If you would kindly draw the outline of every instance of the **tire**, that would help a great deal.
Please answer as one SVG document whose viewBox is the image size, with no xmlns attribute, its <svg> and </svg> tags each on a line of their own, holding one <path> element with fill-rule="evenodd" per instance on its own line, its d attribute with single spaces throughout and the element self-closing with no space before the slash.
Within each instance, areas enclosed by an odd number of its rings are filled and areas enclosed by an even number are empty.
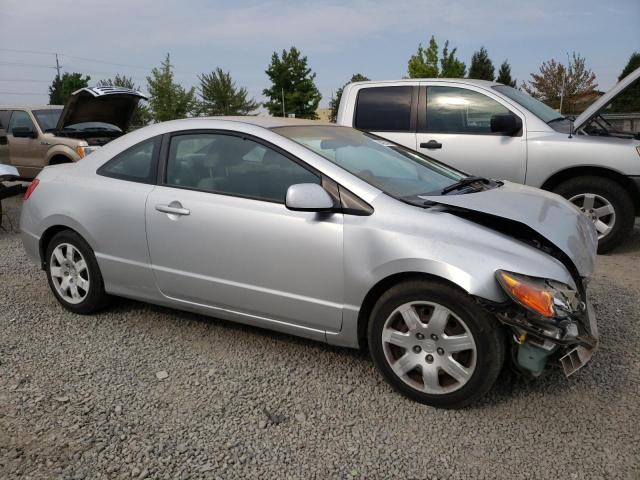
<svg viewBox="0 0 640 480">
<path fill-rule="evenodd" d="M 469 295 L 442 282 L 431 280 L 416 280 L 402 283 L 393 287 L 380 297 L 373 309 L 368 324 L 368 344 L 374 363 L 388 382 L 402 394 L 418 402 L 435 407 L 450 409 L 463 408 L 480 398 L 491 389 L 503 367 L 505 351 L 505 340 L 503 327 L 489 314 L 482 309 Z M 408 329 L 411 322 L 416 326 L 412 331 Z M 414 323 L 416 313 L 420 323 Z M 450 371 L 459 378 L 453 378 Z"/>
<path fill-rule="evenodd" d="M 606 177 L 586 176 L 581 176 L 566 181 L 555 187 L 553 191 L 567 199 L 583 210 L 596 224 L 596 219 L 603 223 L 599 225 L 607 225 L 611 228 L 605 234 L 597 223 L 599 240 L 598 245 L 598 253 L 605 253 L 610 251 L 618 245 L 622 240 L 628 236 L 634 224 L 635 218 L 635 210 L 632 198 L 625 188 L 619 183 Z M 589 210 L 593 210 L 593 215 L 597 216 L 597 210 L 603 207 L 607 208 L 606 202 L 613 208 L 613 215 L 602 215 L 594 220 Z M 591 198 L 591 205 L 597 208 L 585 209 L 581 208 L 590 206 L 586 203 Z"/>
<path fill-rule="evenodd" d="M 104 284 L 101 273 L 92 249 L 81 236 L 70 230 L 65 230 L 56 234 L 47 245 L 46 252 L 46 271 L 49 285 L 58 302 L 66 309 L 74 313 L 86 315 L 99 311 L 107 305 L 109 298 L 104 289 Z"/>
</svg>

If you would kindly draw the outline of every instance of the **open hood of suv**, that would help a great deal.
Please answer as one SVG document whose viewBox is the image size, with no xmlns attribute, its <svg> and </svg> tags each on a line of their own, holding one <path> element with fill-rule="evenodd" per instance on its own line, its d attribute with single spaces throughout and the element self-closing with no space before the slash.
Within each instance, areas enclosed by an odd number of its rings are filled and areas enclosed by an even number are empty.
<svg viewBox="0 0 640 480">
<path fill-rule="evenodd" d="M 640 68 L 638 68 L 620 81 L 611 89 L 605 94 L 600 97 L 575 119 L 574 124 L 574 128 L 577 130 L 584 126 L 592 119 L 599 114 L 601 110 L 611 103 L 615 98 L 623 92 L 639 78 L 640 78 Z"/>
<path fill-rule="evenodd" d="M 140 100 L 148 100 L 145 95 L 135 90 L 119 87 L 106 86 L 102 87 L 91 87 L 83 88 L 72 93 L 63 110 L 58 121 L 57 129 L 61 130 L 71 125 L 88 122 L 100 122 L 114 125 L 124 132 L 128 127 L 134 111 Z"/>
<path fill-rule="evenodd" d="M 597 234 L 593 223 L 575 207 L 563 198 L 553 193 L 526 186 L 505 181 L 503 186 L 479 192 L 455 195 L 420 196 L 421 199 L 448 206 L 488 215 L 499 219 L 506 219 L 524 225 L 543 237 L 564 253 L 573 264 L 581 276 L 589 276 L 594 271 L 597 245 Z"/>
</svg>

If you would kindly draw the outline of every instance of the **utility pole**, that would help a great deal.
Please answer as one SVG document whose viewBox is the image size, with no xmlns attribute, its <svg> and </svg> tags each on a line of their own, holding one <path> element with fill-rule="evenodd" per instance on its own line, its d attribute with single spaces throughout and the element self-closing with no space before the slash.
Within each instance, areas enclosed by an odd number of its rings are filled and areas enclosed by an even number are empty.
<svg viewBox="0 0 640 480">
<path fill-rule="evenodd" d="M 286 117 L 285 104 L 284 90 L 282 87 L 282 101 L 283 117 Z"/>
<path fill-rule="evenodd" d="M 55 54 L 56 60 L 56 65 L 57 75 L 59 79 L 60 77 L 60 68 L 61 68 L 59 64 L 58 54 L 57 53 Z"/>
<path fill-rule="evenodd" d="M 559 109 L 559 113 L 562 114 L 563 103 L 564 95 L 565 97 L 566 84 L 566 80 L 568 71 L 570 64 L 569 56 L 568 52 L 566 52 L 567 58 L 567 65 L 563 73 L 562 88 L 561 92 Z"/>
</svg>

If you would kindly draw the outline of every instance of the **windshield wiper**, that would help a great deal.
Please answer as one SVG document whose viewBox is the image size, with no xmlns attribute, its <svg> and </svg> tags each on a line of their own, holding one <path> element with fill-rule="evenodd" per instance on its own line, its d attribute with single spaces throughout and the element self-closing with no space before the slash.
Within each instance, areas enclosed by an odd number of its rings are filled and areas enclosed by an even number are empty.
<svg viewBox="0 0 640 480">
<path fill-rule="evenodd" d="M 486 178 L 478 176 L 469 176 L 457 182 L 442 189 L 441 194 L 446 194 L 477 182 L 488 183 L 491 181 Z"/>
<path fill-rule="evenodd" d="M 566 120 L 566 117 L 561 116 L 552 119 L 547 122 L 547 124 L 549 124 L 560 121 Z"/>
</svg>

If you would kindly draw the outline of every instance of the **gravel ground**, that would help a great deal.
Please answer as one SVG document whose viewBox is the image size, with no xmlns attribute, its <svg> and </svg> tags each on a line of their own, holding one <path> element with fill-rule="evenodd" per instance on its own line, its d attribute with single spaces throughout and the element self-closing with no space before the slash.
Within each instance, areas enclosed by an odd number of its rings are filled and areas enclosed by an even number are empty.
<svg viewBox="0 0 640 480">
<path fill-rule="evenodd" d="M 189 478 L 412 478 L 447 479 L 640 478 L 640 369 L 640 225 L 617 253 L 598 258 L 598 270 L 591 287 L 599 319 L 602 346 L 591 364 L 568 381 L 558 370 L 533 383 L 505 373 L 485 400 L 463 411 L 441 411 L 413 403 L 391 390 L 362 353 L 204 317 L 120 299 L 108 311 L 87 318 L 63 311 L 47 288 L 46 276 L 26 259 L 18 237 L 6 220 L 0 235 L 0 479 Z M 15 226 L 20 201 L 7 202 Z"/>
</svg>

